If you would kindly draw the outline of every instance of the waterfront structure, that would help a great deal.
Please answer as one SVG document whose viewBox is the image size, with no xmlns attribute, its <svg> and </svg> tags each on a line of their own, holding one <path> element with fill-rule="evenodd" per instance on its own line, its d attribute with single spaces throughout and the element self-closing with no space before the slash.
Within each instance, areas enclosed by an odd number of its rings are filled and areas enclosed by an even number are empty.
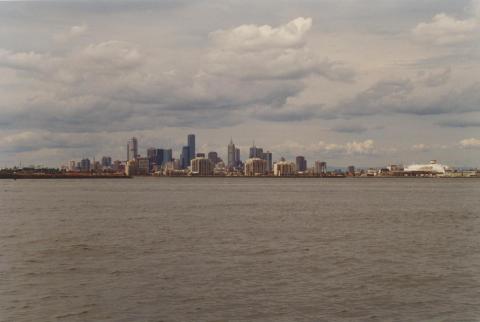
<svg viewBox="0 0 480 322">
<path fill-rule="evenodd" d="M 273 165 L 272 154 L 270 151 L 266 151 L 268 152 L 263 153 L 263 158 L 266 162 L 266 167 L 265 171 L 269 174 L 273 171 Z"/>
<path fill-rule="evenodd" d="M 274 176 L 293 176 L 295 175 L 296 165 L 295 163 L 283 160 L 277 162 L 273 165 L 274 171 Z"/>
<path fill-rule="evenodd" d="M 182 169 L 186 169 L 190 164 L 190 150 L 188 146 L 184 146 L 183 145 L 182 150 L 180 157 L 180 161 L 181 167 Z"/>
<path fill-rule="evenodd" d="M 351 166 L 348 166 L 347 171 L 347 175 L 350 176 L 355 176 L 355 168 L 352 164 Z"/>
<path fill-rule="evenodd" d="M 297 156 L 296 159 L 296 171 L 299 172 L 305 172 L 307 169 L 307 162 L 304 156 Z"/>
<path fill-rule="evenodd" d="M 195 158 L 196 154 L 195 139 L 195 135 L 193 134 L 189 134 L 187 137 L 187 144 L 189 149 L 189 153 L 188 164 L 190 164 L 190 161 Z"/>
<path fill-rule="evenodd" d="M 237 165 L 236 152 L 235 144 L 234 144 L 232 139 L 231 138 L 229 145 L 228 143 L 227 161 L 227 165 L 229 168 L 233 168 Z"/>
<path fill-rule="evenodd" d="M 133 160 L 138 157 L 138 141 L 136 137 L 133 137 L 128 141 L 127 146 L 127 161 Z"/>
<path fill-rule="evenodd" d="M 134 160 L 128 160 L 125 166 L 125 174 L 128 176 L 132 176 L 136 175 L 136 161 Z"/>
<path fill-rule="evenodd" d="M 112 158 L 109 156 L 103 156 L 101 160 L 101 166 L 104 168 L 111 168 L 112 164 Z"/>
<path fill-rule="evenodd" d="M 212 176 L 214 172 L 214 166 L 212 162 L 208 158 L 202 157 L 196 157 L 198 158 L 194 158 L 191 162 L 191 171 L 192 175 L 203 176 Z"/>
<path fill-rule="evenodd" d="M 250 158 L 245 161 L 245 165 L 244 174 L 246 176 L 262 176 L 266 174 L 266 161 L 260 158 Z"/>
<path fill-rule="evenodd" d="M 315 162 L 314 171 L 314 175 L 319 176 L 325 176 L 327 173 L 327 163 L 322 161 L 317 161 Z"/>
<path fill-rule="evenodd" d="M 404 168 L 404 173 L 408 175 L 445 175 L 446 171 L 450 169 L 448 166 L 440 164 L 435 160 L 431 160 L 429 164 L 413 164 L 408 166 Z"/>
<path fill-rule="evenodd" d="M 136 170 L 135 168 L 136 175 L 148 175 L 150 172 L 150 163 L 148 158 L 146 157 L 139 157 L 135 160 L 135 164 Z"/>
</svg>

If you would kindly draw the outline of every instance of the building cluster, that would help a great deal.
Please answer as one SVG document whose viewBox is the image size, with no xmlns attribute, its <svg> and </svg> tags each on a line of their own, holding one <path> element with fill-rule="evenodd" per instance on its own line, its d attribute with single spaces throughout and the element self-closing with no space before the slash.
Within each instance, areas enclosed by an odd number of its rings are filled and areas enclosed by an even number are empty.
<svg viewBox="0 0 480 322">
<path fill-rule="evenodd" d="M 353 166 L 349 166 L 345 169 L 328 170 L 326 161 L 315 161 L 309 168 L 306 158 L 302 156 L 297 156 L 294 161 L 289 161 L 281 157 L 275 163 L 271 152 L 253 144 L 249 149 L 248 157 L 242 162 L 240 149 L 236 146 L 231 138 L 227 148 L 227 162 L 225 163 L 216 151 L 205 152 L 196 152 L 196 136 L 190 133 L 187 137 L 187 144 L 182 147 L 178 158 L 174 157 L 172 149 L 149 147 L 143 157 L 139 152 L 138 138 L 133 137 L 127 142 L 126 157 L 124 161 L 116 160 L 112 162 L 112 157 L 104 156 L 98 161 L 85 158 L 79 161 L 72 161 L 63 169 L 68 172 L 113 173 L 120 173 L 130 176 L 146 176 L 150 175 L 161 176 L 238 176 L 259 177 L 264 176 L 287 177 L 311 177 L 396 176 L 477 176 L 479 172 L 475 170 L 467 171 L 457 171 L 433 161 L 428 164 L 416 164 L 405 167 L 401 165 L 393 165 L 383 168 L 357 169 Z"/>
</svg>

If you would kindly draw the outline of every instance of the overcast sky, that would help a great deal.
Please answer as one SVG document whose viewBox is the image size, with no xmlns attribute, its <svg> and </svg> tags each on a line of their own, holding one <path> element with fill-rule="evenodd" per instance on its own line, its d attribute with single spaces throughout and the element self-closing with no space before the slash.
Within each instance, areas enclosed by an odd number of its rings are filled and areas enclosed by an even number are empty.
<svg viewBox="0 0 480 322">
<path fill-rule="evenodd" d="M 451 166 L 480 166 L 480 1 L 460 0 L 430 0 L 226 1 L 200 1 L 125 2 L 111 1 L 0 3 L 0 167 L 22 163 L 58 166 L 74 159 L 108 156 L 122 160 L 126 159 L 126 142 L 133 135 L 138 138 L 141 155 L 149 147 L 172 147 L 176 157 L 190 132 L 197 135 L 197 150 L 203 152 L 216 151 L 224 157 L 231 137 L 240 148 L 244 159 L 251 142 L 273 152 L 273 159 L 305 155 L 309 161 L 324 160 L 333 165 L 379 166 L 394 163 L 426 162 L 432 158 Z"/>
</svg>

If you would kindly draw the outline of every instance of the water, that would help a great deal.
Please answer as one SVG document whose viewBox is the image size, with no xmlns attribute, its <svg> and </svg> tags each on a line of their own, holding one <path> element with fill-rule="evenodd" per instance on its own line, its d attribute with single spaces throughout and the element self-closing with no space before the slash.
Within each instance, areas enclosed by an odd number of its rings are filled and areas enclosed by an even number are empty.
<svg viewBox="0 0 480 322">
<path fill-rule="evenodd" d="M 0 321 L 480 321 L 480 179 L 279 179 L 215 178 L 137 178 L 129 180 L 0 180 Z"/>
</svg>

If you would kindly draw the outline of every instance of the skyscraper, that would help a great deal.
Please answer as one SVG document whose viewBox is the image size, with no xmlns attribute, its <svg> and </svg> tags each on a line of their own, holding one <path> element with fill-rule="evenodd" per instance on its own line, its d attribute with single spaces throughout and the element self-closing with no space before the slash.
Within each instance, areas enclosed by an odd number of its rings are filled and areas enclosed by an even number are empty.
<svg viewBox="0 0 480 322">
<path fill-rule="evenodd" d="M 241 149 L 237 148 L 235 150 L 235 162 L 236 166 L 240 166 L 241 162 L 240 150 Z"/>
<path fill-rule="evenodd" d="M 127 146 L 127 161 L 132 160 L 134 160 L 138 155 L 138 142 L 136 137 L 133 137 L 128 141 Z"/>
<path fill-rule="evenodd" d="M 189 150 L 189 158 L 188 162 L 190 166 L 190 161 L 195 158 L 196 154 L 195 143 L 195 135 L 193 134 L 189 134 L 187 138 L 187 143 Z"/>
<path fill-rule="evenodd" d="M 305 172 L 307 168 L 307 162 L 304 156 L 297 156 L 296 159 L 296 171 L 299 172 Z"/>
<path fill-rule="evenodd" d="M 182 148 L 182 152 L 180 158 L 181 169 L 186 169 L 190 164 L 190 150 L 188 146 L 183 146 Z"/>
<path fill-rule="evenodd" d="M 325 176 L 327 173 L 327 164 L 326 162 L 316 161 L 315 163 L 314 170 L 314 174 L 317 176 Z"/>
<path fill-rule="evenodd" d="M 266 162 L 266 169 L 265 169 L 267 173 L 269 173 L 273 171 L 272 153 L 268 151 L 264 153 L 263 154 L 263 158 Z"/>
<path fill-rule="evenodd" d="M 263 149 L 261 148 L 256 147 L 254 143 L 253 145 L 250 149 L 249 154 L 249 158 L 263 158 Z"/>
<path fill-rule="evenodd" d="M 172 156 L 172 149 L 164 149 L 163 164 L 165 164 L 167 162 L 171 162 L 173 157 Z"/>
<path fill-rule="evenodd" d="M 232 139 L 231 140 L 228 146 L 228 167 L 232 168 L 236 166 L 236 151 L 235 146 Z"/>
</svg>

